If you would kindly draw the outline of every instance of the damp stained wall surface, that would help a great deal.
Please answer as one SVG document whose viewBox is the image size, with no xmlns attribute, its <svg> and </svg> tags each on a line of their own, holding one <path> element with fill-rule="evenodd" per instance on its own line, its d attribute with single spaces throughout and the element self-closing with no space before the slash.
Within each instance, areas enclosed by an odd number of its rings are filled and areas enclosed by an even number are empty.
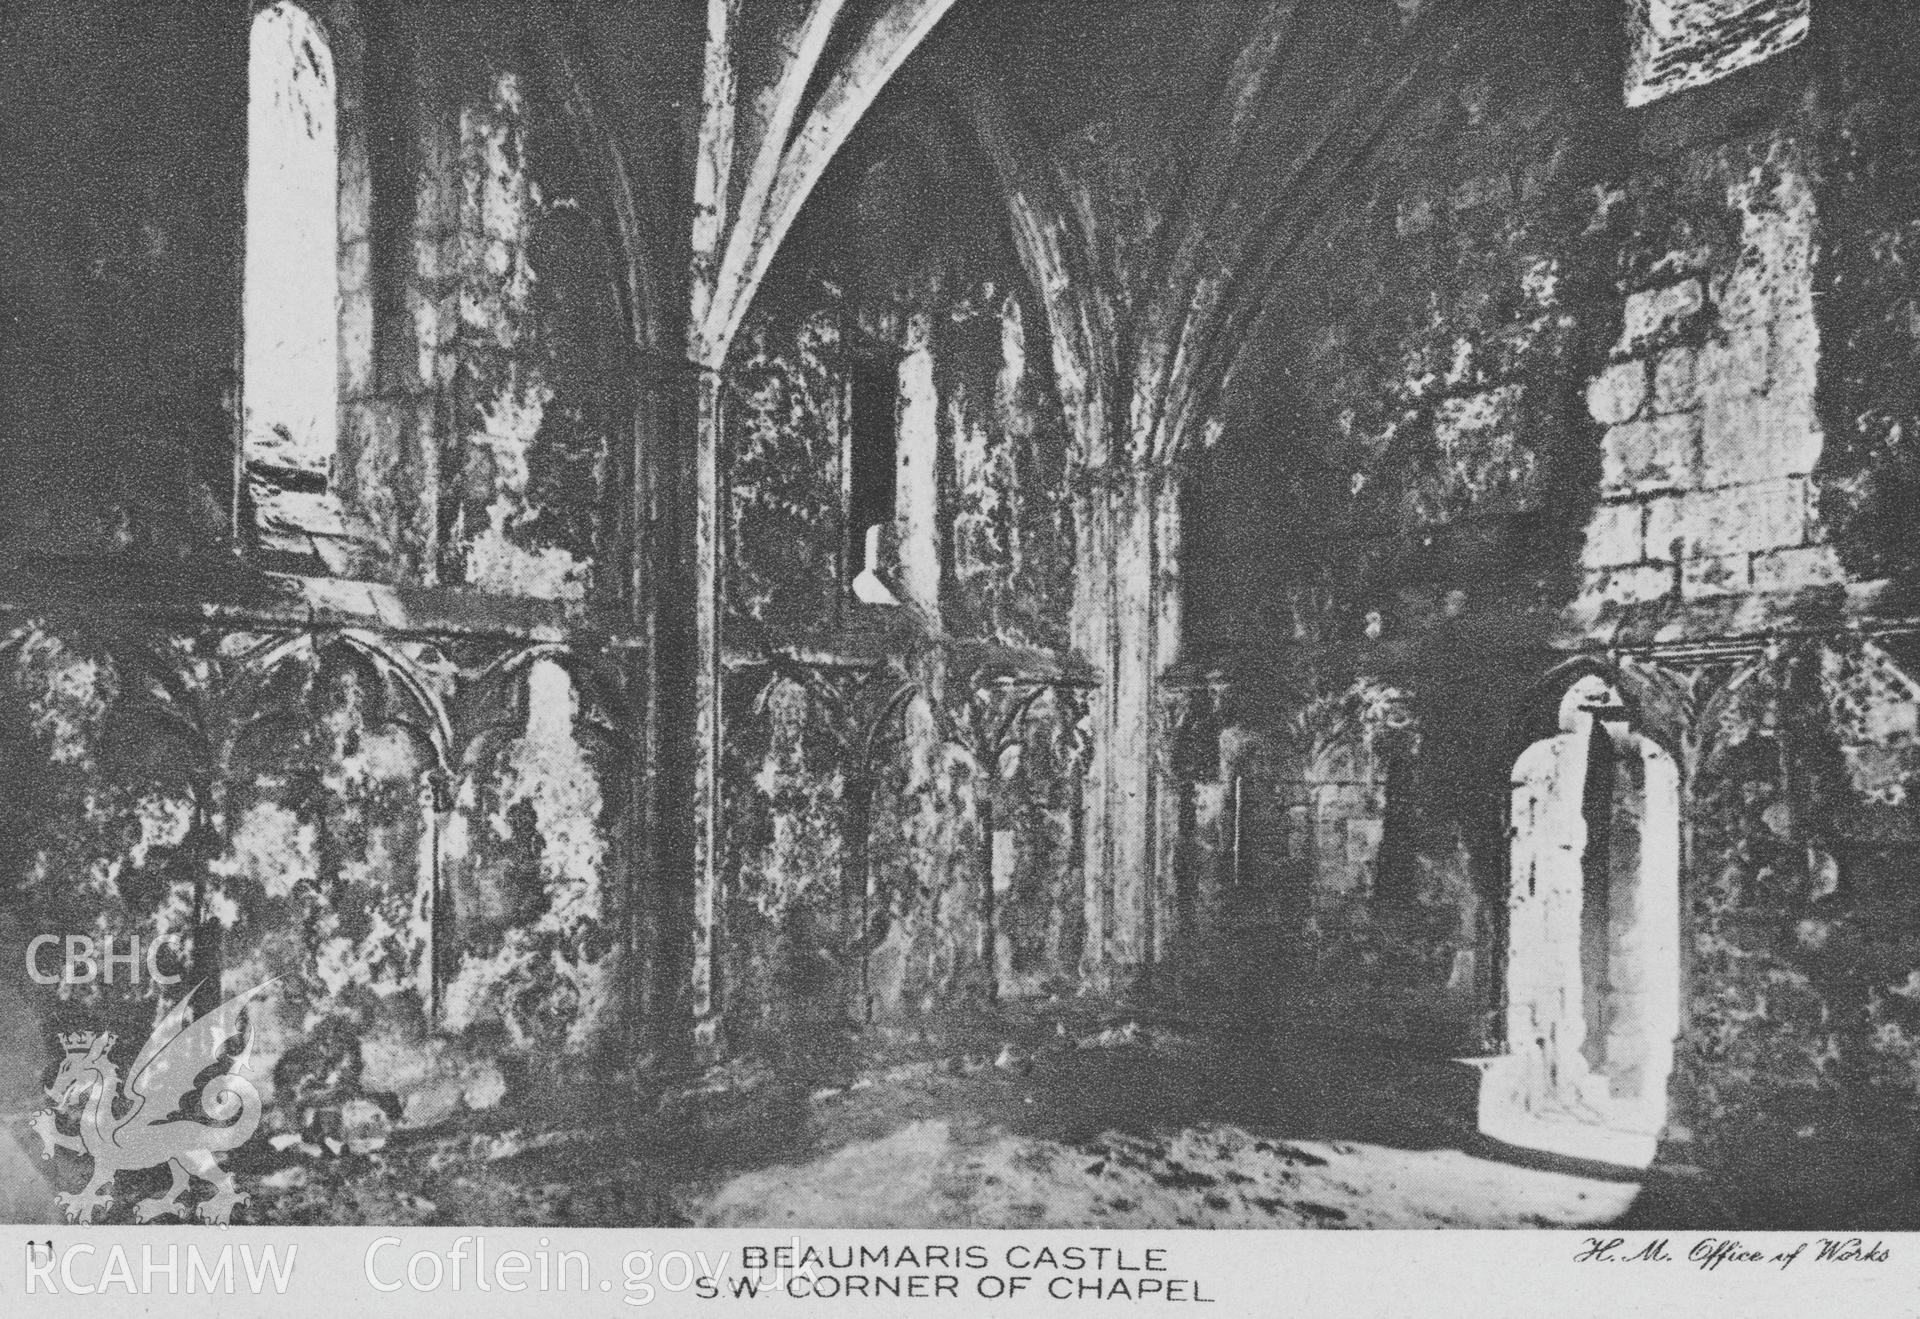
<svg viewBox="0 0 1920 1319">
<path fill-rule="evenodd" d="M 727 645 L 757 659 L 733 670 L 726 689 L 726 1005 L 728 1029 L 742 1039 L 787 1039 L 790 1049 L 829 1046 L 844 1023 L 923 1016 L 1073 984 L 1082 940 L 1077 826 L 1080 707 L 1069 690 L 1002 690 L 984 656 L 1017 654 L 1060 666 L 1072 591 L 1073 531 L 1067 507 L 1065 432 L 1042 341 L 1001 216 L 988 204 L 935 201 L 960 195 L 961 144 L 943 139 L 914 156 L 876 131 L 822 188 L 830 200 L 798 235 L 744 331 L 728 394 Z M 863 605 L 848 591 L 863 549 L 848 522 L 854 368 L 864 360 L 895 378 L 893 520 L 883 527 L 878 571 L 901 604 Z M 845 655 L 839 662 L 790 658 L 798 651 Z"/>
<path fill-rule="evenodd" d="M 635 750 L 629 674 L 553 626 L 543 640 L 381 637 L 381 626 L 287 634 L 111 622 L 117 587 L 249 604 L 285 594 L 262 569 L 455 589 L 478 602 L 550 601 L 569 617 L 628 592 L 626 502 L 632 417 L 619 363 L 628 332 L 605 195 L 518 5 L 392 17 L 346 5 L 315 4 L 332 40 L 340 99 L 341 409 L 327 491 L 287 498 L 253 472 L 242 545 L 231 542 L 233 395 L 246 124 L 247 28 L 205 15 L 19 9 L 6 18 L 10 88 L 42 102 L 9 139 L 23 186 L 4 190 L 10 248 L 5 398 L 7 569 L 59 575 L 77 564 L 102 605 L 13 617 L 0 659 L 11 757 L 5 823 L 9 940 L 50 930 L 200 949 L 197 971 L 236 991 L 279 976 L 256 1027 L 274 1124 L 351 1102 L 415 1123 L 501 1102 L 509 1076 L 603 1058 L 629 1037 L 628 780 Z M 162 986 L 120 982 L 31 989 L 32 1007 L 48 1030 L 109 1022 L 127 1039 L 143 1034 Z M 66 88 L 122 87 L 65 115 Z M 369 22 L 391 41 L 369 59 Z M 369 170 L 387 187 L 370 206 Z"/>
<path fill-rule="evenodd" d="M 1507 871 L 1499 799 L 1519 752 L 1551 732 L 1527 693 L 1559 652 L 1624 646 L 1639 725 L 1683 760 L 1689 876 L 1678 915 L 1686 980 L 1670 1135 L 1764 1180 L 1764 1162 L 1790 1138 L 1836 1149 L 1864 1125 L 1894 1132 L 1914 1109 L 1912 953 L 1895 875 L 1912 871 L 1913 689 L 1894 653 L 1833 628 L 1911 576 L 1893 514 L 1909 487 L 1911 154 L 1891 141 L 1898 55 L 1855 49 L 1873 24 L 1848 13 L 1825 51 L 1782 40 L 1624 108 L 1609 33 L 1576 26 L 1549 52 L 1516 35 L 1463 56 L 1364 162 L 1276 303 L 1266 361 L 1186 495 L 1189 662 L 1218 673 L 1223 772 L 1242 807 L 1193 827 L 1262 897 L 1224 894 L 1213 943 L 1246 944 L 1248 920 L 1277 932 L 1254 947 L 1268 974 L 1215 978 L 1339 1027 L 1480 1048 L 1499 1038 Z M 1319 714 L 1384 684 L 1400 691 L 1418 740 L 1410 812 L 1394 821 L 1373 737 Z M 1773 634 L 1717 666 L 1660 650 Z"/>
<path fill-rule="evenodd" d="M 1596 197 L 1620 94 L 1589 46 L 1547 51 L 1514 32 L 1454 58 L 1351 174 L 1268 296 L 1271 311 L 1213 450 L 1197 459 L 1183 503 L 1188 662 L 1218 671 L 1227 688 L 1214 721 L 1239 739 L 1217 772 L 1238 801 L 1223 814 L 1215 849 L 1246 884 L 1271 894 L 1267 916 L 1226 894 L 1233 921 L 1272 921 L 1278 944 L 1257 944 L 1271 968 L 1261 989 L 1372 1033 L 1473 1042 L 1494 995 L 1488 874 L 1504 873 L 1496 843 L 1475 832 L 1505 767 L 1491 768 L 1524 649 L 1586 588 L 1580 533 L 1596 506 L 1600 430 L 1572 406 L 1601 357 L 1619 296 Z M 1552 80 L 1511 75 L 1542 60 L 1563 73 Z M 1388 742 L 1411 743 L 1392 785 Z"/>
<path fill-rule="evenodd" d="M 1386 4 L 1315 30 L 1317 83 L 1284 94 L 1325 115 L 1346 51 L 1424 59 L 1397 113 L 1354 159 L 1314 173 L 1232 384 L 1175 475 L 1180 535 L 1151 572 L 1182 599 L 1164 713 L 1170 875 L 1087 875 L 1089 698 L 1070 644 L 1095 484 L 1074 468 L 1046 311 L 1018 261 L 992 171 L 938 87 L 906 79 L 848 145 L 776 263 L 727 368 L 721 993 L 730 1046 L 830 1057 L 845 1025 L 1076 989 L 1114 914 L 1087 894 L 1114 881 L 1170 886 L 1169 990 L 1298 1022 L 1469 1050 L 1500 1039 L 1508 868 L 1501 808 L 1515 761 L 1554 729 L 1542 676 L 1573 653 L 1608 662 L 1644 733 L 1680 761 L 1687 837 L 1680 941 L 1685 975 L 1671 1134 L 1757 1168 L 1776 1144 L 1909 1126 L 1920 1087 L 1920 948 L 1911 937 L 1920 697 L 1903 643 L 1865 628 L 1913 589 L 1920 172 L 1911 138 L 1912 49 L 1865 0 L 1804 5 L 1731 6 L 1654 0 L 1638 5 L 1492 5 L 1471 33 L 1421 27 L 1433 7 Z M 282 1096 L 396 1095 L 404 1121 L 497 1103 L 525 1064 L 605 1055 L 625 1030 L 635 892 L 650 882 L 625 848 L 641 696 L 565 643 L 275 638 L 96 627 L 26 619 L 4 654 L 11 759 L 1 847 L 28 927 L 180 934 L 198 893 L 230 981 L 284 971 L 271 1032 Z M 334 24 L 341 95 L 342 406 L 325 516 L 275 527 L 272 567 L 562 606 L 629 603 L 635 336 L 592 130 L 652 169 L 669 254 L 682 240 L 697 21 L 605 4 L 581 9 L 605 119 L 583 129 L 516 5 L 423 6 L 377 30 Z M 115 578 L 168 570 L 222 590 L 255 569 L 227 553 L 233 425 L 222 399 L 238 309 L 246 35 L 205 15 L 72 5 L 8 11 L 8 145 L 28 186 L 0 192 L 0 224 L 25 255 L 4 278 L 5 566 L 91 555 Z M 1066 5 L 1006 72 L 1015 106 L 1098 235 L 1086 276 L 1123 311 L 1154 286 L 1139 265 L 1171 215 L 1155 153 L 1249 15 L 1224 5 L 1136 5 L 1109 27 Z M 848 383 L 857 360 L 898 371 L 896 511 L 878 566 L 900 606 L 861 606 L 848 597 Z M 146 988 L 51 996 L 46 1014 L 150 1012 Z M 1138 49 L 1173 26 L 1179 62 L 1140 61 Z M 1005 5 L 975 24 L 986 35 L 1040 19 Z M 1301 115 L 1285 145 L 1311 147 L 1319 121 Z"/>
<path fill-rule="evenodd" d="M 399 16 L 346 4 L 314 3 L 331 37 L 341 173 L 338 187 L 340 408 L 307 447 L 332 450 L 326 493 L 284 490 L 254 473 L 240 517 L 260 567 L 572 602 L 615 595 L 625 574 L 604 564 L 626 535 L 613 491 L 626 476 L 632 406 L 618 365 L 629 330 L 608 192 L 520 5 L 424 6 Z M 245 382 L 234 379 L 245 219 L 248 32 L 210 14 L 135 15 L 104 6 L 59 17 L 33 6 L 9 17 L 11 92 L 35 107 L 10 141 L 22 186 L 7 190 L 5 224 L 22 238 L 6 301 L 23 333 L 8 335 L 9 562 L 109 555 L 163 570 L 225 547 L 233 511 L 233 446 Z M 74 87 L 98 83 L 127 93 L 60 110 Z"/>
<path fill-rule="evenodd" d="M 630 407 L 622 388 L 620 270 L 607 227 L 606 201 L 581 155 L 557 89 L 526 47 L 469 21 L 416 36 L 422 103 L 411 106 L 415 174 L 410 215 L 403 216 L 411 261 L 385 273 L 401 286 L 400 313 L 344 402 L 338 488 L 351 543 L 342 549 L 362 575 L 573 603 L 618 586 L 619 501 L 609 496 L 621 467 Z"/>
<path fill-rule="evenodd" d="M 7 730 L 46 769 L 20 777 L 8 799 L 9 863 L 24 877 L 11 905 L 21 938 L 47 929 L 166 946 L 160 966 L 176 971 L 184 949 L 200 948 L 195 974 L 220 972 L 230 993 L 273 980 L 255 1036 L 271 1096 L 289 1107 L 388 1096 L 395 1117 L 427 1122 L 502 1098 L 501 1067 L 517 1057 L 542 1066 L 595 1056 L 621 1035 L 619 931 L 625 894 L 610 883 L 616 817 L 600 787 L 619 748 L 607 712 L 594 708 L 593 680 L 539 655 L 513 665 L 495 692 L 432 646 L 376 655 L 343 640 L 324 646 L 233 633 L 211 648 L 158 636 L 99 638 L 31 630 L 8 649 Z M 135 1035 L 164 986 L 123 973 L 117 980 L 36 989 L 36 1008 L 48 1022 L 101 1017 Z M 462 718 L 452 754 L 423 734 L 424 711 L 394 676 L 400 669 L 427 676 Z M 196 900 L 208 926 L 194 929 Z"/>
<path fill-rule="evenodd" d="M 1059 668 L 1073 583 L 1064 435 L 1045 336 L 978 164 L 950 144 L 937 178 L 895 161 L 863 190 L 828 180 L 851 204 L 805 239 L 848 223 L 863 236 L 850 295 L 824 295 L 817 281 L 768 297 L 734 363 L 732 647 L 851 646 L 887 660 L 845 703 L 821 696 L 839 672 L 780 682 L 749 668 L 729 693 L 729 1005 L 751 1046 L 760 1021 L 812 1014 L 829 1023 L 1072 986 L 1078 961 L 1081 707 L 1073 690 L 1006 686 L 979 655 L 1017 654 Z M 601 1052 L 626 1038 L 635 873 L 625 839 L 636 705 L 614 703 L 588 660 L 476 640 L 366 644 L 357 636 L 112 634 L 54 622 L 28 626 L 9 655 L 22 744 L 72 770 L 15 797 L 11 834 L 27 920 L 189 936 L 197 900 L 228 984 L 282 974 L 262 1042 L 283 1110 L 391 1093 L 408 1122 L 498 1102 L 507 1076 Z M 320 4 L 334 49 L 340 146 L 340 420 L 324 495 L 285 491 L 249 472 L 254 567 L 552 602 L 572 611 L 620 602 L 628 587 L 629 333 L 601 166 L 520 6 L 426 6 L 405 13 Z M 128 485 L 140 503 L 123 517 L 93 491 L 74 492 L 88 519 L 57 518 L 12 542 L 22 561 L 47 550 L 176 563 L 189 589 L 258 588 L 225 554 L 233 418 L 220 405 L 234 326 L 211 311 L 198 339 L 183 309 L 239 304 L 225 294 L 161 299 L 160 271 L 102 266 L 86 236 L 55 231 L 17 277 L 50 326 L 92 308 L 196 360 L 140 376 L 116 402 L 121 423 L 164 451 L 154 465 L 193 488 Z M 911 605 L 861 618 L 845 594 L 843 427 L 848 325 L 861 353 L 903 356 L 901 512 L 881 566 Z M 604 121 L 635 160 L 668 159 L 684 126 L 660 91 L 622 81 L 603 98 Z M 153 175 L 125 206 L 69 208 L 137 235 L 169 224 L 172 139 L 162 133 L 112 165 Z M 88 412 L 31 389 L 7 415 L 11 435 L 29 436 L 44 408 L 47 462 L 23 440 L 21 474 L 71 472 L 58 445 L 101 442 Z M 208 53 L 156 30 L 154 78 L 186 72 L 245 101 L 245 39 Z M 634 15 L 603 8 L 586 16 L 598 60 L 621 67 L 676 45 Z M 208 241 L 189 273 L 231 293 L 238 206 L 218 224 L 177 222 Z M 49 998 L 46 1013 L 149 1011 L 153 986 Z M 48 68 L 100 54 L 26 15 L 32 55 Z M 932 197 L 971 195 L 930 246 L 911 227 Z M 51 335 L 30 381 L 51 381 L 75 358 Z M 243 177 L 244 134 L 235 135 L 208 196 Z M 42 171 L 68 189 L 79 185 L 49 138 Z M 122 283 L 95 289 L 60 282 L 98 266 Z M 181 415 L 170 380 L 201 389 L 200 411 Z M 127 257 L 187 262 L 158 238 Z"/>
</svg>

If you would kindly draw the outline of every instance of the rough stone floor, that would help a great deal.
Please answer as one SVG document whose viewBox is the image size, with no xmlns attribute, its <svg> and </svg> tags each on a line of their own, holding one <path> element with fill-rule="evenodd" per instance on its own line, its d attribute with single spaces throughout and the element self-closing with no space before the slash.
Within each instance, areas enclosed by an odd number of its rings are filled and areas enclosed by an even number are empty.
<svg viewBox="0 0 1920 1319">
<path fill-rule="evenodd" d="M 819 1144 L 790 1162 L 727 1175 L 689 1202 L 690 1217 L 710 1225 L 1069 1227 L 1559 1227 L 1612 1221 L 1627 1212 L 1639 1184 L 1504 1163 L 1462 1152 L 1469 1136 L 1419 1097 L 1397 1113 L 1392 1091 L 1406 1081 L 1362 1060 L 1336 1066 L 1297 1066 L 1253 1077 L 1225 1046 L 1149 1029 L 1110 1032 L 1102 1043 L 1034 1058 L 1031 1069 L 984 1067 L 972 1074 L 907 1074 L 818 1102 Z"/>
<path fill-rule="evenodd" d="M 393 1132 L 380 1148 L 332 1155 L 310 1147 L 244 1149 L 227 1160 L 253 1197 L 236 1222 L 901 1227 L 1568 1227 L 1653 1217 L 1669 1227 L 1718 1216 L 1680 1191 L 1486 1148 L 1473 1132 L 1471 1072 L 1440 1059 L 1424 1060 L 1130 1016 L 1093 1018 L 1065 1011 L 928 1036 L 869 1033 L 852 1065 L 846 1037 L 821 1041 L 836 1067 L 761 1069 L 735 1064 L 679 1088 L 645 1097 L 564 1088 L 436 1130 Z M 59 1187 L 78 1185 L 82 1168 L 42 1164 L 21 1123 L 9 1123 L 22 1145 L 0 1151 L 0 1172 L 9 1183 L 51 1167 Z M 127 1184 L 109 1221 L 121 1221 L 141 1187 Z M 35 1196 L 11 1196 L 30 1218 Z"/>
</svg>

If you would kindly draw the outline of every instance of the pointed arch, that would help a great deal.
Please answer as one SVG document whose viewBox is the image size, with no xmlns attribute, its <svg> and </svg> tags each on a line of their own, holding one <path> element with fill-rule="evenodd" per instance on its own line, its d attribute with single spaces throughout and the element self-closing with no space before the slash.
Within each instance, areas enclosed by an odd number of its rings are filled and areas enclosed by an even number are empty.
<svg viewBox="0 0 1920 1319">
<path fill-rule="evenodd" d="M 1512 763 L 1504 954 L 1503 1054 L 1483 1065 L 1478 1124 L 1484 1135 L 1522 1147 L 1642 1168 L 1651 1161 L 1667 1117 L 1667 1093 L 1681 1021 L 1681 783 L 1675 757 L 1634 727 L 1634 713 L 1604 665 L 1589 660 L 1559 666 L 1554 681 L 1535 690 L 1542 697 L 1557 693 L 1553 732 L 1530 743 Z"/>
<path fill-rule="evenodd" d="M 576 154 L 592 171 L 622 261 L 620 299 L 632 345 L 654 353 L 668 351 L 675 327 L 671 297 L 670 254 L 672 246 L 669 202 L 652 181 L 664 172 L 660 161 L 634 161 L 601 112 L 597 78 L 588 46 L 580 40 L 557 5 L 542 5 L 544 21 L 531 24 L 544 77 L 573 136 Z"/>
<path fill-rule="evenodd" d="M 694 327 L 701 360 L 711 366 L 724 361 L 733 339 L 784 238 L 828 166 L 894 74 L 952 7 L 956 0 L 893 0 L 875 16 L 845 62 L 834 72 L 790 143 L 783 140 L 841 8 L 842 0 L 815 0 L 775 92 L 774 104 L 715 278 L 715 297 L 705 322 Z M 768 149 L 779 143 L 777 167 Z"/>
</svg>

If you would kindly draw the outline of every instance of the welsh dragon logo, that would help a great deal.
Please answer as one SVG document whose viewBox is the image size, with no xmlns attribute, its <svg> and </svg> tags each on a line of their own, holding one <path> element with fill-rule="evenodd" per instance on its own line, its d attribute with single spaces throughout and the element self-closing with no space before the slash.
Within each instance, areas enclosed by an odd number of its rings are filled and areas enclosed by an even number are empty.
<svg viewBox="0 0 1920 1319">
<path fill-rule="evenodd" d="M 58 1195 L 70 1221 L 87 1222 L 112 1203 L 110 1189 L 118 1172 L 168 1165 L 173 1180 L 167 1194 L 142 1200 L 135 1207 L 136 1221 L 189 1213 L 180 1198 L 195 1177 L 211 1184 L 215 1191 L 197 1206 L 201 1220 L 226 1225 L 235 1206 L 248 1200 L 214 1156 L 242 1145 L 258 1129 L 262 1104 L 257 1088 L 242 1076 L 251 1046 L 251 1031 L 243 1005 L 273 982 L 269 981 L 229 1000 L 197 1019 L 191 1018 L 192 992 L 185 996 L 162 1018 L 134 1061 L 124 1086 L 110 1055 L 116 1036 L 89 1032 L 60 1036 L 65 1058 L 46 1094 L 54 1106 L 37 1114 L 32 1127 L 42 1140 L 45 1160 L 61 1148 L 92 1157 L 92 1177 L 83 1191 Z M 226 1062 L 226 1045 L 237 1035 L 245 1038 L 230 1067 L 197 1086 L 200 1075 Z M 180 1108 L 197 1091 L 206 1122 L 183 1116 Z M 63 1134 L 57 1127 L 61 1116 L 79 1108 L 78 1135 Z"/>
</svg>

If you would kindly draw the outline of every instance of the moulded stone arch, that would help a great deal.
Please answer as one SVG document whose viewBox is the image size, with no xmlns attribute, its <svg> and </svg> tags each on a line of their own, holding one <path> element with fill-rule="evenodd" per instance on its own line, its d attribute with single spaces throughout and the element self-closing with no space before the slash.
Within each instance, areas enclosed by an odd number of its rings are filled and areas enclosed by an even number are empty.
<svg viewBox="0 0 1920 1319">
<path fill-rule="evenodd" d="M 438 786 L 445 774 L 446 718 L 434 684 L 403 653 L 373 634 L 345 630 L 268 639 L 237 659 L 231 681 L 220 694 L 217 736 L 225 801 L 225 851 L 216 868 L 259 905 L 258 937 L 308 936 L 299 894 L 330 907 L 377 876 L 388 877 L 366 901 L 378 906 L 388 929 L 365 937 L 392 946 L 379 954 L 381 986 L 415 986 L 422 1003 L 431 1003 L 430 948 L 437 912 Z M 336 812 L 352 823 L 352 846 L 324 837 Z"/>
<path fill-rule="evenodd" d="M 659 353 L 678 328 L 672 324 L 670 267 L 673 249 L 670 203 L 656 181 L 665 172 L 658 160 L 633 161 L 601 112 L 590 55 L 566 29 L 563 15 L 553 6 L 544 6 L 546 20 L 531 25 L 542 77 L 565 119 L 579 157 L 593 173 L 596 199 L 605 211 L 601 218 L 618 244 L 621 260 L 619 299 L 635 346 Z"/>
<path fill-rule="evenodd" d="M 1478 1120 L 1482 1133 L 1516 1146 L 1634 1166 L 1650 1163 L 1667 1116 L 1667 1088 L 1680 1021 L 1680 778 L 1676 761 L 1658 742 L 1635 730 L 1630 709 L 1604 674 L 1590 670 L 1573 674 L 1560 691 L 1556 731 L 1533 742 L 1515 759 L 1510 779 L 1502 1055 L 1483 1063 Z"/>
</svg>

